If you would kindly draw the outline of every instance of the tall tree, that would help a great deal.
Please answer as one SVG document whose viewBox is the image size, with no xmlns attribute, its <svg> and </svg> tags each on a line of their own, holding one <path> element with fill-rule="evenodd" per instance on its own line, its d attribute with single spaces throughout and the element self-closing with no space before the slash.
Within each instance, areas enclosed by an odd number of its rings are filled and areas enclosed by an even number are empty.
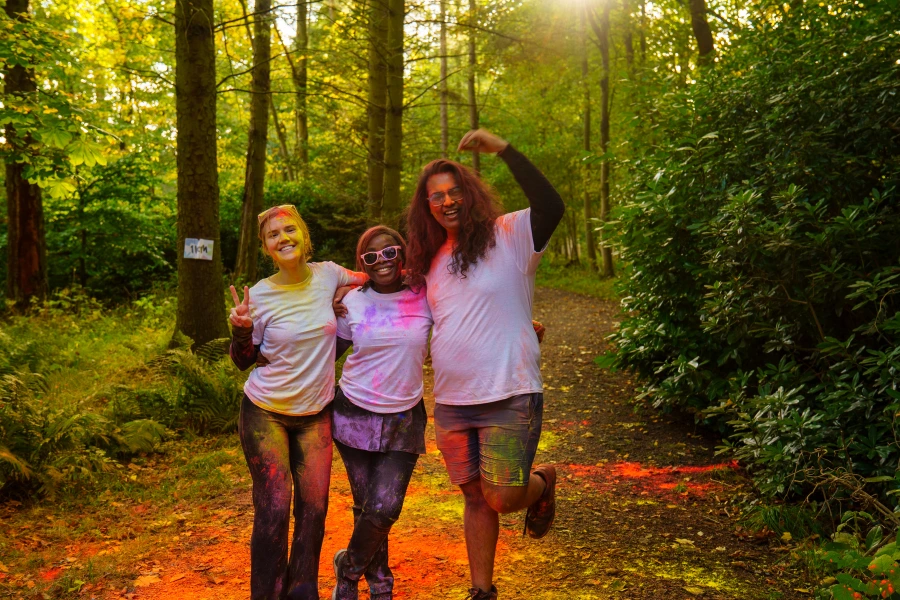
<svg viewBox="0 0 900 600">
<path fill-rule="evenodd" d="M 32 298 L 42 299 L 46 297 L 48 287 L 45 230 L 41 190 L 37 184 L 29 183 L 25 176 L 26 164 L 10 158 L 6 160 L 5 171 L 8 233 L 7 246 L 7 297 L 21 307 L 27 306 Z M 20 64 L 14 64 L 4 72 L 4 91 L 7 96 L 25 97 L 36 94 L 34 71 Z M 28 0 L 6 0 L 5 11 L 10 19 L 25 21 L 30 19 Z M 11 123 L 6 125 L 5 134 L 7 144 L 14 147 L 31 145 L 33 141 L 28 135 L 20 139 Z"/>
<path fill-rule="evenodd" d="M 708 21 L 706 4 L 705 0 L 690 0 L 691 24 L 694 36 L 698 45 L 700 64 L 711 64 L 713 60 L 715 48 L 712 33 Z"/>
<path fill-rule="evenodd" d="M 367 144 L 368 154 L 367 184 L 369 212 L 369 217 L 373 222 L 381 219 L 384 188 L 385 123 L 386 115 L 387 81 L 387 64 L 386 60 L 388 29 L 388 19 L 387 0 L 368 0 L 368 73 L 367 110 L 368 132 Z"/>
<path fill-rule="evenodd" d="M 253 33 L 250 32 L 249 18 L 244 10 L 245 23 L 253 50 L 253 60 L 250 101 L 250 118 L 246 159 L 240 234 L 234 275 L 237 280 L 255 282 L 257 278 L 258 236 L 257 216 L 263 209 L 263 193 L 265 180 L 270 90 L 271 29 L 272 25 L 271 0 L 256 0 L 254 10 Z"/>
<path fill-rule="evenodd" d="M 309 140 L 307 102 L 308 68 L 309 40 L 308 35 L 308 13 L 306 0 L 298 0 L 297 5 L 295 48 L 298 57 L 297 66 L 293 69 L 296 95 L 296 145 L 297 159 L 301 166 L 301 170 L 305 168 L 308 163 L 308 152 Z"/>
<path fill-rule="evenodd" d="M 582 55 L 581 60 L 582 83 L 583 89 L 583 148 L 586 154 L 591 152 L 591 109 L 589 75 L 589 59 L 585 19 L 581 20 L 580 26 Z M 590 182 L 590 165 L 586 162 L 583 167 L 583 208 L 585 224 L 585 243 L 589 264 L 592 270 L 597 269 L 597 258 L 594 238 L 593 205 Z M 586 0 L 583 7 L 585 12 L 589 9 Z"/>
<path fill-rule="evenodd" d="M 213 0 L 181 0 L 175 3 L 175 62 L 177 205 L 178 280 L 176 322 L 176 330 L 190 338 L 195 347 L 214 339 L 228 336 L 223 288 L 219 217 L 219 194 L 217 174 L 215 50 Z M 184 259 L 183 250 L 186 238 L 208 239 L 213 242 L 212 260 Z"/>
<path fill-rule="evenodd" d="M 610 161 L 608 155 L 610 136 L 610 42 L 609 36 L 610 28 L 610 16 L 612 0 L 601 0 L 602 4 L 600 22 L 598 23 L 593 11 L 589 11 L 588 16 L 593 29 L 597 37 L 601 55 L 602 72 L 600 80 L 601 94 L 601 151 L 603 156 L 601 163 L 601 187 L 600 220 L 604 223 L 608 222 L 610 209 Z M 602 276 L 611 278 L 614 274 L 611 249 L 601 238 Z"/>
<path fill-rule="evenodd" d="M 402 162 L 402 140 L 404 77 L 404 34 L 405 0 L 389 0 L 388 4 L 387 57 L 387 90 L 385 128 L 384 167 L 384 187 L 382 209 L 382 219 L 390 223 L 394 223 L 399 217 L 401 206 L 400 190 Z"/>
<path fill-rule="evenodd" d="M 470 129 L 474 130 L 479 128 L 479 117 L 477 101 L 476 74 L 477 63 L 476 48 L 477 14 L 477 0 L 469 0 L 469 22 L 468 55 L 469 65 L 467 85 L 468 92 L 469 122 Z M 472 151 L 472 167 L 476 172 L 480 172 L 480 154 L 476 151 Z"/>
<path fill-rule="evenodd" d="M 441 156 L 446 159 L 448 155 L 449 137 L 448 106 L 449 97 L 448 80 L 447 31 L 446 21 L 447 15 L 447 0 L 440 0 L 440 36 L 439 40 L 440 48 L 440 116 L 441 138 Z"/>
</svg>

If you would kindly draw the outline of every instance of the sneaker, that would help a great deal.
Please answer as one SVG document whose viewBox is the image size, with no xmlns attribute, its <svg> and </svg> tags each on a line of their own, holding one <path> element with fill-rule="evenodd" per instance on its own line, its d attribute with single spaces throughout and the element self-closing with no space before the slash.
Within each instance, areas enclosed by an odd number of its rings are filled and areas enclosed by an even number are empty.
<svg viewBox="0 0 900 600">
<path fill-rule="evenodd" d="M 544 537 L 552 526 L 555 516 L 555 493 L 556 471 L 552 465 L 540 465 L 532 472 L 545 479 L 546 487 L 540 498 L 527 509 L 525 520 L 525 531 L 531 538 L 538 539 Z"/>
<path fill-rule="evenodd" d="M 333 565 L 336 578 L 336 584 L 331 597 L 332 600 L 358 600 L 358 581 L 349 580 L 342 576 L 342 566 L 347 554 L 347 549 L 341 549 L 336 552 L 333 561 Z"/>
<path fill-rule="evenodd" d="M 392 592 L 385 592 L 383 593 L 370 594 L 370 600 L 393 600 Z"/>
<path fill-rule="evenodd" d="M 478 588 L 470 588 L 468 592 L 467 600 L 496 600 L 498 597 L 498 593 L 496 587 L 492 585 L 490 591 L 485 591 Z"/>
</svg>

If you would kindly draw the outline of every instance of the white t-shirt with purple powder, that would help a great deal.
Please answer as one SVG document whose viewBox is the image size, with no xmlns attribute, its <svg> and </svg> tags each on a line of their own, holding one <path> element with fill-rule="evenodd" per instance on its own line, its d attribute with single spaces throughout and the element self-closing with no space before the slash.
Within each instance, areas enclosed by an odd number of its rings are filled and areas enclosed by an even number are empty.
<svg viewBox="0 0 900 600">
<path fill-rule="evenodd" d="M 355 405 L 376 413 L 393 413 L 405 411 L 415 406 L 423 395 L 423 364 L 427 351 L 428 335 L 432 326 L 432 319 L 424 291 L 416 293 L 409 289 L 389 294 L 381 294 L 372 289 L 358 289 L 348 292 L 343 301 L 348 311 L 348 315 L 337 319 L 337 336 L 352 341 L 354 350 L 344 363 L 340 385 L 345 396 Z"/>
<path fill-rule="evenodd" d="M 476 405 L 500 400 L 523 394 L 542 392 L 539 344 L 531 322 L 535 274 L 544 249 L 535 253 L 530 222 L 530 208 L 502 215 L 496 222 L 496 246 L 468 270 L 465 279 L 448 271 L 452 247 L 447 243 L 438 252 L 426 277 L 428 302 L 434 321 L 431 349 L 435 378 L 434 391 L 436 403 L 451 405 Z"/>
<path fill-rule="evenodd" d="M 257 406 L 276 413 L 297 416 L 316 414 L 333 400 L 335 389 L 335 371 L 336 321 L 332 306 L 332 299 L 337 288 L 345 285 L 365 283 L 365 276 L 346 269 L 332 262 L 308 263 L 311 273 L 310 279 L 300 284 L 278 285 L 265 278 L 250 289 L 250 307 L 253 324 L 252 343 L 260 346 L 260 352 L 270 363 L 252 370 L 243 391 Z"/>
</svg>

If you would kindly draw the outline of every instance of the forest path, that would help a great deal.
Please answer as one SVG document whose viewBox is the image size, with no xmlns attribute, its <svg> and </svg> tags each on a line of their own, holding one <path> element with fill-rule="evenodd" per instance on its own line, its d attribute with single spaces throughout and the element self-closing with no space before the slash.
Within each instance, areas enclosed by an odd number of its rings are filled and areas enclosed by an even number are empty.
<svg viewBox="0 0 900 600">
<path fill-rule="evenodd" d="M 607 349 L 604 338 L 614 329 L 617 304 L 557 290 L 537 289 L 534 316 L 548 327 L 542 350 L 546 391 L 543 435 L 537 462 L 554 462 L 558 469 L 558 514 L 552 533 L 539 542 L 522 536 L 523 513 L 502 516 L 495 582 L 502 598 L 555 599 L 637 598 L 655 600 L 690 598 L 752 599 L 809 597 L 802 583 L 792 580 L 778 563 L 785 563 L 787 547 L 776 540 L 744 534 L 733 515 L 732 499 L 749 487 L 739 470 L 713 457 L 714 440 L 702 436 L 691 423 L 650 412 L 635 414 L 632 402 L 634 391 L 628 374 L 611 374 L 593 364 L 593 358 Z M 468 586 L 468 570 L 462 531 L 462 497 L 447 479 L 439 452 L 435 449 L 433 422 L 428 425 L 428 453 L 419 460 L 402 515 L 391 534 L 391 562 L 396 578 L 395 598 L 462 599 Z M 151 573 L 136 587 L 107 596 L 146 599 L 245 599 L 248 595 L 248 542 L 253 515 L 247 479 L 217 505 L 223 507 L 176 545 L 158 548 L 137 571 Z M 330 559 L 348 540 L 351 524 L 349 486 L 336 452 L 330 506 L 320 571 L 320 597 L 329 598 L 334 581 Z M 433 412 L 433 398 L 428 398 L 429 415 Z"/>
</svg>

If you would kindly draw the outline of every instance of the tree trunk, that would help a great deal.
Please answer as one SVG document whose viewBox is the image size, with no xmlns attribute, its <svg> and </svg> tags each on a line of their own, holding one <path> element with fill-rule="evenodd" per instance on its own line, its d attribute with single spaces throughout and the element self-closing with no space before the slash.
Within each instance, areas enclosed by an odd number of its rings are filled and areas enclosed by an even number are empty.
<svg viewBox="0 0 900 600">
<path fill-rule="evenodd" d="M 297 7 L 295 48 L 298 57 L 295 81 L 296 95 L 296 149 L 297 159 L 301 167 L 301 171 L 305 169 L 308 163 L 308 152 L 309 142 L 307 102 L 308 68 L 308 13 L 306 0 L 298 0 Z"/>
<path fill-rule="evenodd" d="M 181 0 L 175 3 L 175 55 L 177 203 L 178 283 L 176 319 L 176 331 L 192 339 L 194 348 L 213 339 L 228 337 L 224 298 L 219 221 L 219 192 L 217 178 L 215 46 L 213 0 Z M 212 260 L 184 259 L 183 254 L 185 238 L 199 238 L 213 241 Z"/>
<path fill-rule="evenodd" d="M 583 18 L 580 28 L 582 55 L 583 119 L 583 148 L 586 153 L 591 152 L 591 112 L 589 78 L 589 62 L 586 25 Z M 586 163 L 583 168 L 583 206 L 585 225 L 585 243 L 589 266 L 593 270 L 597 270 L 597 260 L 594 237 L 594 228 L 590 187 L 591 176 L 590 171 L 590 165 Z M 589 10 L 586 3 L 584 9 Z"/>
<path fill-rule="evenodd" d="M 280 152 L 284 161 L 285 171 L 287 180 L 294 183 L 296 180 L 291 163 L 291 158 L 288 149 L 284 128 L 279 120 L 278 114 L 273 95 L 271 93 L 268 95 L 269 103 L 269 108 L 271 112 L 274 126 L 279 144 Z"/>
<path fill-rule="evenodd" d="M 470 129 L 475 130 L 479 128 L 479 118 L 477 102 L 476 77 L 476 69 L 477 65 L 476 48 L 477 0 L 469 0 L 469 21 L 468 54 L 469 60 L 468 87 L 469 123 Z M 476 151 L 472 151 L 472 167 L 476 172 L 480 172 L 480 154 Z"/>
<path fill-rule="evenodd" d="M 45 300 L 48 290 L 48 283 L 45 233 L 41 191 L 37 185 L 29 183 L 25 177 L 26 164 L 7 159 L 5 167 L 5 182 L 7 201 L 7 221 L 8 227 L 7 250 L 7 298 L 20 308 L 27 308 L 32 298 Z M 36 88 L 33 71 L 17 64 L 5 72 L 4 89 L 5 95 L 21 97 L 36 94 Z M 28 0 L 7 0 L 5 7 L 6 14 L 11 19 L 22 21 L 30 19 Z M 23 147 L 34 143 L 30 137 L 19 138 L 12 124 L 7 124 L 5 130 L 6 143 L 13 148 Z"/>
<path fill-rule="evenodd" d="M 593 11 L 589 10 L 587 15 L 597 39 L 601 54 L 602 72 L 600 81 L 601 93 L 601 151 L 605 158 L 601 162 L 601 190 L 600 219 L 603 223 L 607 222 L 610 209 L 610 182 L 610 162 L 606 155 L 608 150 L 610 137 L 610 39 L 609 41 L 611 1 L 605 0 L 603 4 L 600 23 L 598 24 Z M 605 277 L 612 277 L 614 273 L 611 249 L 604 243 L 601 235 L 601 249 L 602 265 L 601 274 Z"/>
<path fill-rule="evenodd" d="M 405 0 L 389 0 L 388 5 L 389 11 L 387 41 L 388 52 L 387 75 L 387 91 L 385 127 L 384 172 L 384 186 L 382 210 L 382 219 L 387 223 L 395 225 L 400 213 L 401 201 L 400 197 L 403 105 L 404 35 Z"/>
<path fill-rule="evenodd" d="M 257 215 L 262 211 L 266 164 L 270 85 L 271 29 L 273 19 L 270 13 L 271 0 L 256 0 L 254 8 L 255 16 L 251 40 L 253 49 L 253 65 L 251 85 L 250 118 L 245 168 L 245 176 L 240 233 L 234 276 L 235 280 L 253 283 L 257 278 L 258 234 Z"/>
<path fill-rule="evenodd" d="M 600 25 L 600 43 L 602 67 L 603 71 L 601 81 L 601 151 L 605 156 L 608 150 L 610 138 L 610 46 L 609 42 L 611 2 L 607 1 L 604 5 Z M 608 157 L 604 157 L 601 166 L 601 192 L 600 219 L 604 224 L 608 221 L 610 209 L 610 161 Z M 611 278 L 614 274 L 611 248 L 603 241 L 601 236 L 602 276 Z"/>
<path fill-rule="evenodd" d="M 441 137 L 441 156 L 446 159 L 448 155 L 449 139 L 448 104 L 449 93 L 447 77 L 448 77 L 447 40 L 446 34 L 447 0 L 440 0 L 440 76 L 441 80 L 440 85 L 440 115 Z"/>
<path fill-rule="evenodd" d="M 381 220 L 384 189 L 384 161 L 387 84 L 387 29 L 388 14 L 386 0 L 369 0 L 369 12 L 368 35 L 369 39 L 368 60 L 368 84 L 367 107 L 368 133 L 368 165 L 367 180 L 369 215 L 371 221 L 376 222 Z"/>
<path fill-rule="evenodd" d="M 641 60 L 642 66 L 646 60 L 647 43 L 646 38 L 646 0 L 640 0 L 641 17 L 640 18 L 640 38 Z"/>
<path fill-rule="evenodd" d="M 706 4 L 705 0 L 690 0 L 691 22 L 693 33 L 698 45 L 699 53 L 699 64 L 706 65 L 713 63 L 715 49 L 712 33 L 707 19 L 706 10 Z"/>
<path fill-rule="evenodd" d="M 626 62 L 630 76 L 633 76 L 634 68 L 634 55 L 633 38 L 632 25 L 631 6 L 629 0 L 623 0 L 624 26 L 623 40 L 625 49 Z"/>
</svg>

